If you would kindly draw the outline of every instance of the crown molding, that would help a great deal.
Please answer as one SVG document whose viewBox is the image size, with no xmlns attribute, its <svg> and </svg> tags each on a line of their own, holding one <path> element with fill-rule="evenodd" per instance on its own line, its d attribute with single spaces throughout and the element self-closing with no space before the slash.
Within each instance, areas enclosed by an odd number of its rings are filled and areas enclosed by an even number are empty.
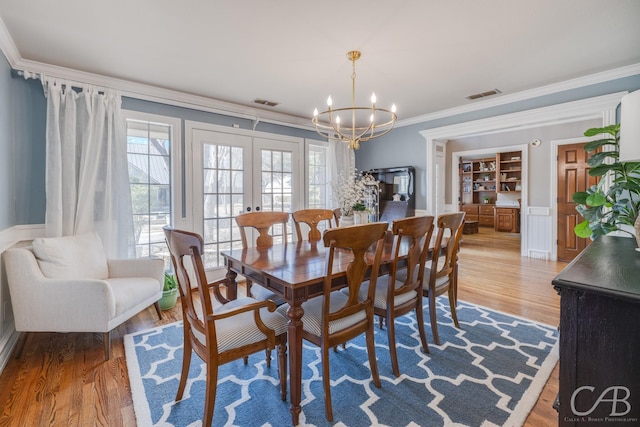
<svg viewBox="0 0 640 427">
<path fill-rule="evenodd" d="M 237 104 L 221 101 L 200 95 L 196 95 L 151 85 L 82 71 L 24 59 L 20 59 L 12 67 L 19 71 L 27 71 L 67 80 L 71 84 L 80 87 L 84 84 L 90 84 L 98 87 L 119 90 L 123 96 L 209 112 L 252 120 L 256 122 L 265 122 L 308 130 L 313 130 L 310 124 L 310 120 L 286 114 L 256 109 Z"/>
<path fill-rule="evenodd" d="M 396 127 L 406 126 L 430 121 L 489 108 L 526 100 L 601 83 L 640 74 L 640 63 L 639 63 L 574 79 L 529 90 L 523 91 L 494 98 L 480 101 L 467 105 L 448 109 L 396 122 Z"/>
<path fill-rule="evenodd" d="M 4 54 L 13 69 L 16 62 L 20 60 L 20 54 L 9 32 L 5 25 L 3 20 L 0 17 L 0 49 Z"/>
<path fill-rule="evenodd" d="M 0 17 L 0 49 L 4 54 L 13 69 L 43 74 L 67 80 L 74 85 L 90 84 L 101 87 L 119 90 L 123 96 L 219 114 L 246 119 L 254 121 L 254 127 L 259 122 L 264 122 L 311 131 L 315 131 L 308 118 L 263 110 L 169 89 L 138 82 L 110 77 L 23 59 L 4 23 Z M 529 90 L 480 101 L 468 105 L 442 110 L 437 112 L 397 121 L 395 127 L 401 127 L 476 111 L 578 88 L 640 74 L 640 63 L 627 66 Z"/>
<path fill-rule="evenodd" d="M 603 117 L 603 111 L 616 109 L 621 99 L 627 92 L 618 92 L 616 93 L 539 108 L 456 124 L 423 130 L 419 132 L 426 140 L 434 140 L 476 136 L 492 133 L 499 133 L 532 128 L 533 127 L 545 126 Z"/>
</svg>

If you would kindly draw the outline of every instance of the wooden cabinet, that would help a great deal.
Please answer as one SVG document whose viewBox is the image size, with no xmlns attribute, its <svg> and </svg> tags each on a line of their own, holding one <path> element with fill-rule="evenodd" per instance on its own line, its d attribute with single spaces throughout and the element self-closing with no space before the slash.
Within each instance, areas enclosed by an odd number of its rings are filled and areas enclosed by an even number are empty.
<svg viewBox="0 0 640 427">
<path fill-rule="evenodd" d="M 465 217 L 465 221 L 478 221 L 478 224 L 482 226 L 487 226 L 494 227 L 494 206 L 481 204 L 482 205 L 472 204 L 467 204 L 462 206 L 461 210 L 466 213 Z"/>
<path fill-rule="evenodd" d="M 493 209 L 496 198 L 496 157 L 487 158 L 468 160 L 462 160 L 460 164 L 460 187 L 461 195 L 460 199 L 461 203 L 460 210 L 466 212 L 465 220 L 470 221 L 478 221 L 479 225 L 490 226 L 494 226 L 494 214 Z"/>
<path fill-rule="evenodd" d="M 520 217 L 519 212 L 519 208 L 503 207 L 495 207 L 495 216 L 494 223 L 495 231 L 508 232 L 515 233 L 519 233 Z"/>
<path fill-rule="evenodd" d="M 462 211 L 466 212 L 465 219 L 465 220 L 470 221 L 478 221 L 479 210 L 477 205 L 467 204 L 462 206 Z"/>
<path fill-rule="evenodd" d="M 522 166 L 521 151 L 515 151 L 511 152 L 497 153 L 498 168 L 497 179 L 497 192 L 506 192 L 521 191 Z"/>
<path fill-rule="evenodd" d="M 495 156 L 475 159 L 461 159 L 459 167 L 460 197 L 460 209 L 466 213 L 465 219 L 478 221 L 480 225 L 495 227 L 497 231 L 519 232 L 519 209 L 498 212 L 494 210 L 496 202 L 499 198 L 498 193 L 514 192 L 520 193 L 522 183 L 522 155 L 521 151 L 498 152 Z"/>
<path fill-rule="evenodd" d="M 494 205 L 483 204 L 478 206 L 479 212 L 479 225 L 493 227 L 494 225 Z"/>
<path fill-rule="evenodd" d="M 601 236 L 592 243 L 551 282 L 560 295 L 560 325 L 559 330 L 560 352 L 559 394 L 556 405 L 559 412 L 559 426 L 573 426 L 615 424 L 636 425 L 640 415 L 640 364 L 637 359 L 640 354 L 640 336 L 637 325 L 640 314 L 640 258 L 635 250 L 636 242 L 632 238 Z"/>
</svg>

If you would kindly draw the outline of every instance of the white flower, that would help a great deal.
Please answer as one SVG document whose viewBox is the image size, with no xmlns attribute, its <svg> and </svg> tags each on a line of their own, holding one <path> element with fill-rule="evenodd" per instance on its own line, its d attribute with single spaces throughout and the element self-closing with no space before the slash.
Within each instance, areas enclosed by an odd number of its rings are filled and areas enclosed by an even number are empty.
<svg viewBox="0 0 640 427">
<path fill-rule="evenodd" d="M 362 176 L 354 170 L 350 173 L 341 172 L 336 183 L 332 183 L 332 187 L 343 216 L 348 216 L 352 215 L 354 210 L 366 210 L 364 203 L 368 196 L 374 189 L 379 191 L 378 186 L 379 182 L 370 174 L 366 174 Z"/>
</svg>

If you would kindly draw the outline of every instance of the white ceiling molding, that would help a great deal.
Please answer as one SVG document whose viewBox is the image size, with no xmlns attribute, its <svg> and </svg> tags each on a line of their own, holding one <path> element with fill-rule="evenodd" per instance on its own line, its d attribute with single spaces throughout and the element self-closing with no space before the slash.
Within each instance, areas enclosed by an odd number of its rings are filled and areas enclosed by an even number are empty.
<svg viewBox="0 0 640 427">
<path fill-rule="evenodd" d="M 42 74 L 66 80 L 75 85 L 89 84 L 101 87 L 115 89 L 121 91 L 122 95 L 134 98 L 219 114 L 306 130 L 314 131 L 310 118 L 302 118 L 280 113 L 255 109 L 206 97 L 181 92 L 141 83 L 114 78 L 81 71 L 23 59 L 16 47 L 2 19 L 0 19 L 0 47 L 12 68 L 19 71 L 27 71 L 38 74 Z"/>
<path fill-rule="evenodd" d="M 432 213 L 436 210 L 436 199 L 437 185 L 443 185 L 437 182 L 437 176 L 434 165 L 437 145 L 444 143 L 451 139 L 512 131 L 599 118 L 603 120 L 603 125 L 610 124 L 612 119 L 615 119 L 615 111 L 621 99 L 627 92 L 625 91 L 556 105 L 457 124 L 424 130 L 419 132 L 426 141 L 426 166 L 425 170 L 426 194 L 426 211 Z M 527 239 L 527 221 L 525 216 L 521 225 L 521 236 L 522 241 L 521 254 L 526 257 Z M 452 178 L 452 192 L 458 188 L 458 177 L 454 174 Z"/>
<path fill-rule="evenodd" d="M 566 81 L 512 94 L 502 95 L 499 97 L 478 101 L 468 105 L 457 107 L 396 122 L 396 127 L 411 125 L 471 112 L 521 101 L 583 87 L 632 76 L 640 74 L 640 63 L 631 65 Z"/>
<path fill-rule="evenodd" d="M 2 19 L 0 19 L 0 47 L 13 69 L 44 74 L 78 83 L 88 83 L 92 85 L 120 90 L 124 96 L 230 116 L 306 130 L 313 131 L 310 118 L 302 117 L 256 109 L 207 97 L 177 91 L 147 84 L 110 77 L 23 59 L 16 47 Z M 396 127 L 411 125 L 515 102 L 630 76 L 640 74 L 640 63 L 628 66 L 530 90 L 479 101 L 471 104 L 403 120 L 396 122 Z"/>
<path fill-rule="evenodd" d="M 3 21 L 0 17 L 0 49 L 4 54 L 8 61 L 11 66 L 14 67 L 14 64 L 21 59 L 20 54 Z"/>
<path fill-rule="evenodd" d="M 67 80 L 72 84 L 89 84 L 100 87 L 115 89 L 121 91 L 122 95 L 138 99 L 205 111 L 219 114 L 308 130 L 312 131 L 311 120 L 275 112 L 253 109 L 247 107 L 210 98 L 181 92 L 137 82 L 114 78 L 52 65 L 33 61 L 20 59 L 16 64 L 12 64 L 12 68 L 21 71 L 27 71 Z"/>
<path fill-rule="evenodd" d="M 419 132 L 425 139 L 449 139 L 474 136 L 495 133 L 499 133 L 536 127 L 553 125 L 602 117 L 603 111 L 616 108 L 622 97 L 629 92 L 624 91 L 606 95 L 514 113 L 507 114 L 473 121 L 424 130 Z"/>
</svg>

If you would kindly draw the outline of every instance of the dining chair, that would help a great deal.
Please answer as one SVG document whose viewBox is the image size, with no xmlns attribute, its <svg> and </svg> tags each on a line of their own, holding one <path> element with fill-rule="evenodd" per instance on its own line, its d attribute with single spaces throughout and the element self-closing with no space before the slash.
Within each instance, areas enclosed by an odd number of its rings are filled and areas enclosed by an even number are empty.
<svg viewBox="0 0 640 427">
<path fill-rule="evenodd" d="M 340 208 L 337 208 L 333 210 L 334 218 L 336 226 L 337 227 L 341 226 L 340 225 L 340 219 L 342 215 L 342 212 Z"/>
<path fill-rule="evenodd" d="M 391 268 L 389 274 L 378 279 L 375 289 L 374 306 L 374 314 L 385 320 L 387 327 L 388 342 L 393 372 L 396 377 L 400 376 L 396 349 L 395 328 L 395 319 L 415 310 L 417 325 L 424 353 L 429 353 L 424 326 L 424 321 L 422 305 L 422 288 L 418 272 L 424 269 L 426 258 L 423 254 L 428 253 L 431 238 L 434 226 L 434 216 L 419 216 L 394 220 L 392 224 L 393 239 Z M 402 270 L 410 273 L 404 274 L 401 281 L 397 276 L 399 263 L 406 259 L 406 267 Z M 360 299 L 364 298 L 368 293 L 370 285 L 366 280 L 360 289 Z"/>
<path fill-rule="evenodd" d="M 186 385 L 193 351 L 204 361 L 206 367 L 204 412 L 202 425 L 209 426 L 212 422 L 215 404 L 219 365 L 237 360 L 264 349 L 272 349 L 278 346 L 278 371 L 280 382 L 280 390 L 282 401 L 286 400 L 287 361 L 286 356 L 287 330 L 288 319 L 276 311 L 276 305 L 271 301 L 260 301 L 247 297 L 229 301 L 220 293 L 220 286 L 224 286 L 224 280 L 208 283 L 202 258 L 204 243 L 202 237 L 198 234 L 165 226 L 164 231 L 172 262 L 175 270 L 180 292 L 183 318 L 184 351 L 181 375 L 175 401 L 181 401 Z"/>
<path fill-rule="evenodd" d="M 430 321 L 435 344 L 440 345 L 437 322 L 435 298 L 447 292 L 452 318 L 456 328 L 460 328 L 456 312 L 457 300 L 457 288 L 458 254 L 464 223 L 465 212 L 452 213 L 442 214 L 437 217 L 437 231 L 432 253 L 433 253 L 431 262 L 426 264 L 424 269 L 420 270 L 420 280 L 422 284 L 423 296 L 428 297 Z"/>
<path fill-rule="evenodd" d="M 327 228 L 332 228 L 334 216 L 333 210 L 327 209 L 304 209 L 293 212 L 292 216 L 295 226 L 298 240 L 304 240 L 302 229 L 302 224 L 305 224 L 310 228 L 307 236 L 307 240 L 312 241 L 320 241 L 322 235 L 317 226 L 326 220 Z"/>
<path fill-rule="evenodd" d="M 259 212 L 251 212 L 242 214 L 235 217 L 236 222 L 239 227 L 242 244 L 245 249 L 249 247 L 248 235 L 249 229 L 255 229 L 258 233 L 255 244 L 259 248 L 267 248 L 272 246 L 274 241 L 273 229 L 279 225 L 282 238 L 283 243 L 287 244 L 287 225 L 289 221 L 290 214 L 287 212 L 271 212 L 261 211 Z M 259 277 L 253 277 L 249 272 L 245 275 L 246 281 L 246 288 L 247 296 L 255 298 L 258 300 L 272 300 L 279 306 L 284 303 L 284 298 L 276 293 L 269 290 L 261 283 Z"/>
<path fill-rule="evenodd" d="M 303 329 L 303 338 L 321 348 L 322 360 L 322 371 L 325 401 L 326 419 L 331 422 L 333 418 L 330 384 L 329 359 L 329 350 L 358 336 L 365 332 L 368 358 L 374 385 L 381 388 L 375 353 L 373 303 L 375 287 L 384 245 L 384 235 L 388 227 L 388 223 L 372 223 L 342 228 L 335 228 L 325 231 L 323 235 L 324 246 L 328 248 L 326 260 L 323 294 L 305 301 L 301 306 L 304 312 L 302 317 Z M 348 295 L 332 288 L 334 261 L 345 256 L 345 251 L 349 251 L 352 255 L 344 277 L 350 291 Z M 359 297 L 362 284 L 369 267 L 368 261 L 371 257 L 371 285 L 368 292 L 363 299 Z M 286 313 L 289 308 L 287 303 L 277 309 L 282 313 Z M 375 244 L 375 252 L 368 255 L 368 249 Z"/>
</svg>

